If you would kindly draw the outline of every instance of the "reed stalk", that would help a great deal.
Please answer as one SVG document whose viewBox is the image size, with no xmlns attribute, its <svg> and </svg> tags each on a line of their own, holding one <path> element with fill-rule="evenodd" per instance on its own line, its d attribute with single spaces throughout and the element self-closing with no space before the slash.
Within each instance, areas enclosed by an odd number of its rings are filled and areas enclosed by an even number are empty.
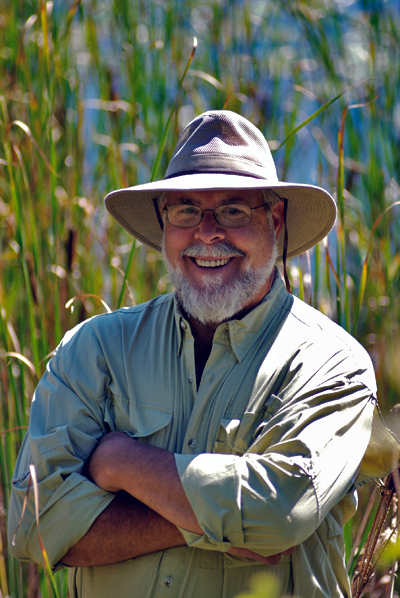
<svg viewBox="0 0 400 598">
<path fill-rule="evenodd" d="M 208 2 L 120 0 L 69 0 L 64 3 L 4 0 L 0 17 L 2 40 L 0 47 L 0 341 L 0 500 L 7 511 L 13 466 L 28 422 L 33 391 L 50 355 L 66 331 L 88 317 L 133 302 L 141 302 L 173 289 L 159 255 L 133 240 L 105 214 L 103 198 L 110 190 L 162 177 L 182 126 L 201 111 L 220 107 L 239 111 L 264 131 L 273 151 L 280 179 L 320 185 L 336 196 L 339 221 L 329 237 L 315 249 L 288 265 L 293 292 L 352 332 L 371 354 L 376 370 L 381 410 L 388 411 L 399 399 L 400 248 L 399 55 L 400 27 L 396 2 L 373 3 L 359 0 L 348 5 L 301 0 L 295 3 L 246 1 Z M 3 528 L 0 524 L 0 590 L 11 597 L 67 595 L 65 571 L 56 574 L 51 582 L 42 569 L 18 563 L 9 556 Z M 375 507 L 365 522 L 360 511 L 344 531 L 350 576 L 357 558 L 365 551 Z M 360 503 L 367 509 L 370 485 L 360 490 Z M 400 591 L 393 572 L 391 592 Z M 195 54 L 193 36 L 199 40 Z"/>
</svg>

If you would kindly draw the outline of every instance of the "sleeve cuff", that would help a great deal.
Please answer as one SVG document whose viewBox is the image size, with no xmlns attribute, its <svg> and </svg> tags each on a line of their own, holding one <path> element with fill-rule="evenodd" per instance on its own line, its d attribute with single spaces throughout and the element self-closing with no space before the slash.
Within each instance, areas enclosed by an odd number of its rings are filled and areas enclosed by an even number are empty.
<svg viewBox="0 0 400 598">
<path fill-rule="evenodd" d="M 175 454 L 175 460 L 182 485 L 195 514 L 197 520 L 205 535 L 201 536 L 182 530 L 181 531 L 189 546 L 226 552 L 232 545 L 239 546 L 243 544 L 244 538 L 242 526 L 240 480 L 240 457 L 224 454 L 213 454 L 183 455 Z"/>
<path fill-rule="evenodd" d="M 114 498 L 115 494 L 104 491 L 81 476 L 73 473 L 54 494 L 54 503 L 41 514 L 39 531 L 51 565 L 57 569 L 60 568 L 60 561 L 70 547 L 78 542 L 86 533 L 94 521 Z M 26 512 L 16 535 L 16 546 L 13 551 L 15 557 L 30 560 L 41 564 L 43 561 L 34 514 L 30 517 Z M 17 524 L 19 514 L 8 523 L 10 523 L 10 531 L 14 531 Z M 57 500 L 57 496 L 62 493 L 62 500 Z M 18 505 L 14 505 L 15 512 Z"/>
<path fill-rule="evenodd" d="M 183 529 L 184 528 L 177 527 L 182 534 L 186 542 L 189 547 L 197 548 L 205 550 L 209 550 L 223 552 L 227 552 L 232 546 L 231 542 L 216 542 L 205 534 L 203 535 L 196 534 Z"/>
</svg>

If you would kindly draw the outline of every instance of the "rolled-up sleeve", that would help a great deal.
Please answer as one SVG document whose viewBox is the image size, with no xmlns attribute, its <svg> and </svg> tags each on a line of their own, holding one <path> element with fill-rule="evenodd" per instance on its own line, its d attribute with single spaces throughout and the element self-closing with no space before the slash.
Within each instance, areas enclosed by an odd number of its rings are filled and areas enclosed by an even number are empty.
<svg viewBox="0 0 400 598">
<path fill-rule="evenodd" d="M 242 454 L 221 454 L 175 455 L 176 463 L 182 484 L 199 523 L 204 532 L 203 536 L 181 530 L 188 544 L 200 548 L 225 551 L 231 546 L 244 547 L 266 556 L 281 552 L 304 541 L 315 531 L 327 514 L 352 488 L 364 453 L 370 438 L 373 412 L 376 401 L 372 366 L 361 350 L 361 361 L 355 364 L 353 355 L 348 356 L 345 350 L 335 351 L 335 347 L 329 347 L 324 353 L 311 343 L 291 361 L 276 401 L 279 405 L 272 418 L 257 424 L 248 447 Z M 315 370 L 305 367 L 311 363 Z"/>
<path fill-rule="evenodd" d="M 30 426 L 18 458 L 14 474 L 8 521 L 9 538 L 15 538 L 11 544 L 12 555 L 20 559 L 26 559 L 39 563 L 43 561 L 36 524 L 33 491 L 31 487 L 26 509 L 18 528 L 29 483 L 29 467 L 32 463 L 36 470 L 39 494 L 40 534 L 51 564 L 55 566 L 66 552 L 86 533 L 96 518 L 115 496 L 102 490 L 81 474 L 84 462 L 95 448 L 98 440 L 106 431 L 104 425 L 104 406 L 107 400 L 104 390 L 108 388 L 109 374 L 99 346 L 89 330 L 85 330 L 78 343 L 73 338 L 74 332 L 67 336 L 48 365 L 45 373 L 36 390 L 31 409 Z"/>
</svg>

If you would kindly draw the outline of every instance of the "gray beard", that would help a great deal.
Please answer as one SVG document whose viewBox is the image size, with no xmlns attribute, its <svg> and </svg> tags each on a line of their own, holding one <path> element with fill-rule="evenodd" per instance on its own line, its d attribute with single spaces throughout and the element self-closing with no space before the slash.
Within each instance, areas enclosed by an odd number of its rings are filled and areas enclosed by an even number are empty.
<svg viewBox="0 0 400 598">
<path fill-rule="evenodd" d="M 273 234 L 273 247 L 270 257 L 264 265 L 254 269 L 248 264 L 244 272 L 233 281 L 224 284 L 222 276 L 205 272 L 203 276 L 203 283 L 201 287 L 196 286 L 187 279 L 179 267 L 174 268 L 167 258 L 165 247 L 164 236 L 162 243 L 162 254 L 167 270 L 176 289 L 178 301 L 186 313 L 203 324 L 210 323 L 218 324 L 231 318 L 240 312 L 251 299 L 259 292 L 274 270 L 278 252 L 278 248 L 275 232 L 272 228 Z M 182 252 L 182 255 L 201 257 L 201 254 L 216 257 L 223 257 L 232 253 L 232 246 L 223 241 L 213 246 L 212 251 L 200 245 L 192 245 Z M 243 255 L 242 251 L 236 250 L 237 255 Z"/>
</svg>

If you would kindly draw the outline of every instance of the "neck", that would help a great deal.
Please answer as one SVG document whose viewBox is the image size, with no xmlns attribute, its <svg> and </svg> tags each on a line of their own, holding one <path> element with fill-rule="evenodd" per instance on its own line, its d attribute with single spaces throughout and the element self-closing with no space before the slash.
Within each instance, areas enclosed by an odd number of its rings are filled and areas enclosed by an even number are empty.
<svg viewBox="0 0 400 598">
<path fill-rule="evenodd" d="M 194 337 L 195 341 L 205 344 L 209 343 L 211 345 L 214 335 L 216 329 L 220 323 L 210 322 L 203 324 L 198 321 L 188 314 L 184 312 L 187 319 L 189 321 L 193 337 Z"/>
<path fill-rule="evenodd" d="M 217 323 L 209 323 L 203 324 L 193 318 L 184 312 L 187 319 L 188 319 L 194 339 L 194 347 L 195 367 L 197 388 L 198 390 L 204 369 L 212 349 L 212 343 L 215 331 L 219 324 Z"/>
</svg>

